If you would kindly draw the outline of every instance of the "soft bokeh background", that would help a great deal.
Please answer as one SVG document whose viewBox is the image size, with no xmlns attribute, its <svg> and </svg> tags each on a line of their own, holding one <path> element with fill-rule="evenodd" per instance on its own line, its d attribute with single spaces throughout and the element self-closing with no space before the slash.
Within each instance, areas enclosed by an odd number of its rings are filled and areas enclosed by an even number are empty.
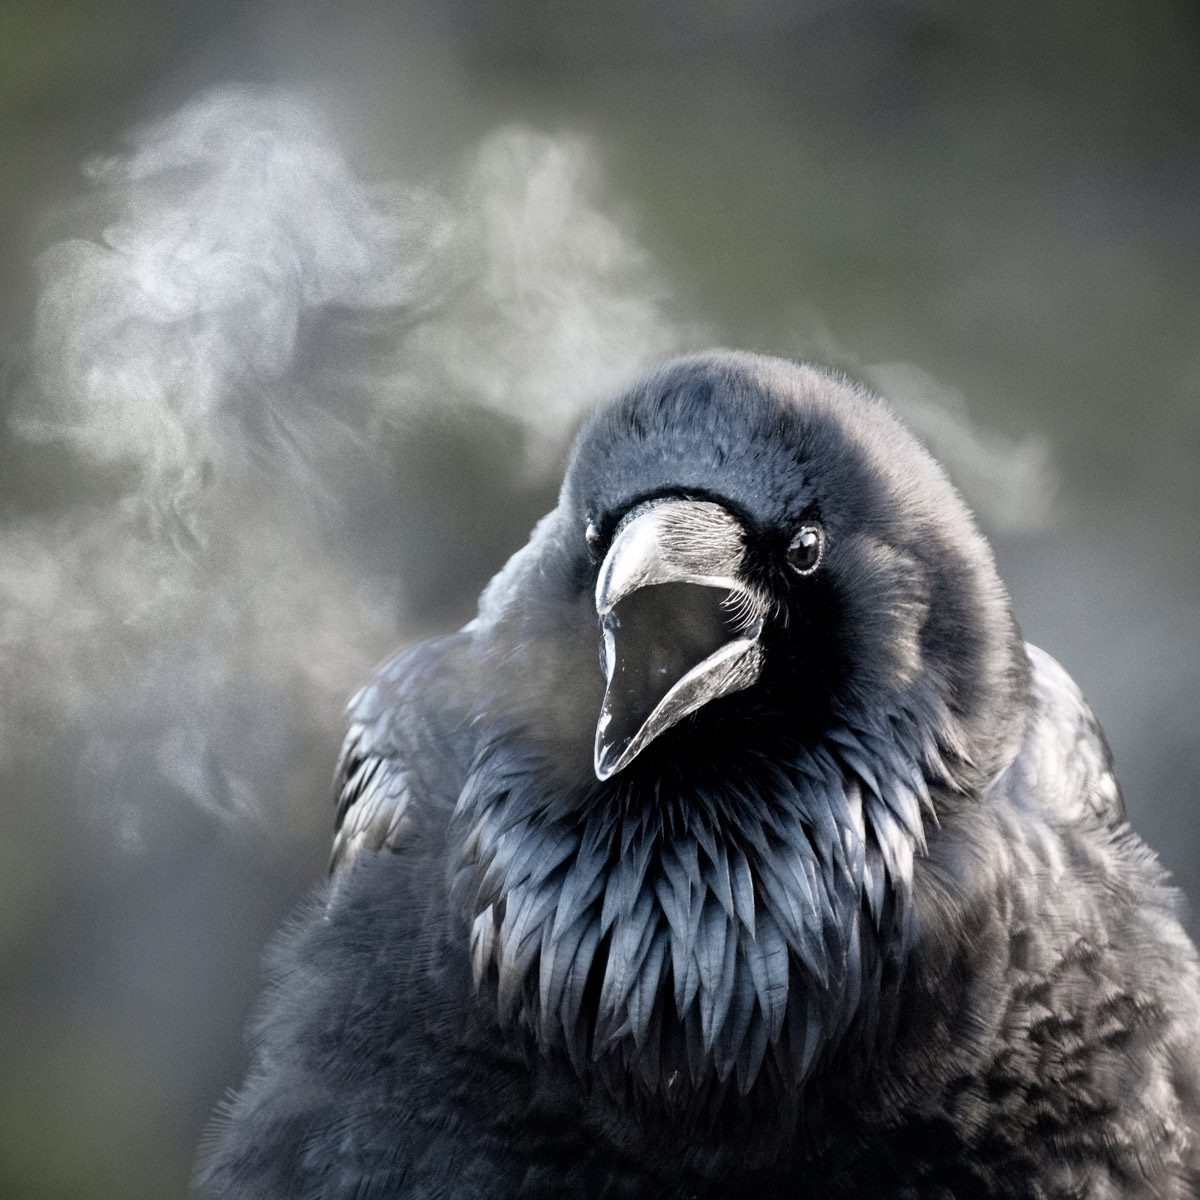
<svg viewBox="0 0 1200 1200">
<path fill-rule="evenodd" d="M 329 781 L 346 696 L 392 646 L 465 619 L 479 587 L 552 503 L 564 446 L 583 407 L 647 358 L 712 341 L 821 359 L 882 387 L 949 466 L 993 538 L 1025 632 L 1064 662 L 1091 697 L 1112 741 L 1134 821 L 1194 899 L 1200 898 L 1200 538 L 1200 10 L 1188 0 L 956 4 L 948 0 L 613 1 L 577 6 L 538 0 L 440 3 L 0 0 L 0 997 L 0 1194 L 25 1200 L 182 1197 L 205 1115 L 245 1065 L 241 1031 L 257 990 L 261 947 L 324 868 L 331 815 Z"/>
</svg>

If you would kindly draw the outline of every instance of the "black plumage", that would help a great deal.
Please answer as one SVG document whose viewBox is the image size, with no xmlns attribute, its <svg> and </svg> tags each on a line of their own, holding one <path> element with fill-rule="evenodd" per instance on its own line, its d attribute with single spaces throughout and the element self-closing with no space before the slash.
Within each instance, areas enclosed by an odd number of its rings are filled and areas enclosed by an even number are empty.
<svg viewBox="0 0 1200 1200">
<path fill-rule="evenodd" d="M 460 632 L 400 654 L 354 699 L 339 779 L 332 881 L 277 949 L 251 1076 L 215 1125 L 200 1177 L 207 1194 L 232 1198 L 536 1197 L 1193 1197 L 1200 1193 L 1200 971 L 1159 866 L 1127 825 L 1101 731 L 1069 677 L 1048 656 L 1022 642 L 988 547 L 940 470 L 875 397 L 815 369 L 747 355 L 715 354 L 668 363 L 591 417 L 577 440 L 558 505 L 484 593 L 477 618 Z"/>
</svg>

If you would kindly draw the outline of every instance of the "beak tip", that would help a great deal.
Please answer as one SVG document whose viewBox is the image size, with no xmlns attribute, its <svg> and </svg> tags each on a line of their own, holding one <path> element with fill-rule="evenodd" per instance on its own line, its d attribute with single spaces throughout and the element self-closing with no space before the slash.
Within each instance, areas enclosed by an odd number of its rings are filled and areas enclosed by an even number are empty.
<svg viewBox="0 0 1200 1200">
<path fill-rule="evenodd" d="M 594 772 L 598 780 L 602 782 L 607 781 L 612 775 L 616 773 L 619 756 L 613 752 L 614 748 L 598 740 L 596 746 L 594 756 Z"/>
<path fill-rule="evenodd" d="M 636 739 L 611 736 L 613 731 L 608 729 L 611 719 L 607 706 L 596 731 L 594 747 L 593 767 L 596 778 L 603 783 L 617 774 L 627 766 L 634 756 L 629 753 Z"/>
</svg>

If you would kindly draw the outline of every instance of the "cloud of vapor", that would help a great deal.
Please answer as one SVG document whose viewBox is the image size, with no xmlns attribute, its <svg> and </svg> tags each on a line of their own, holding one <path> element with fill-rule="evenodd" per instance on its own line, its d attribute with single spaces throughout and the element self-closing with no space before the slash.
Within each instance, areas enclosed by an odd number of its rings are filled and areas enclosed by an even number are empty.
<svg viewBox="0 0 1200 1200">
<path fill-rule="evenodd" d="M 1035 432 L 1015 439 L 980 424 L 971 416 L 964 393 L 942 383 L 916 365 L 904 362 L 889 362 L 869 366 L 860 371 L 864 379 L 890 400 L 901 417 L 950 471 L 955 482 L 992 528 L 1008 535 L 1044 529 L 1053 522 L 1059 480 L 1048 438 Z"/>
<path fill-rule="evenodd" d="M 227 458 L 232 409 L 257 402 L 248 392 L 283 380 L 293 360 L 302 315 L 330 304 L 399 305 L 424 294 L 448 225 L 414 196 L 384 207 L 352 176 L 343 160 L 293 103 L 229 92 L 216 95 L 143 132 L 130 155 L 92 163 L 90 177 L 113 193 L 120 212 L 99 243 L 75 238 L 53 246 L 44 256 L 33 359 L 41 392 L 39 409 L 20 424 L 27 436 L 65 438 L 95 461 L 130 463 L 145 494 L 177 512 L 197 497 L 205 470 Z"/>
<path fill-rule="evenodd" d="M 144 812 L 165 794 L 182 795 L 219 814 L 263 817 L 284 801 L 306 753 L 324 765 L 329 745 L 310 746 L 313 729 L 336 738 L 340 704 L 376 660 L 407 634 L 402 571 L 370 551 L 393 533 L 378 515 L 404 493 L 395 461 L 421 414 L 487 415 L 518 434 L 503 445 L 526 481 L 552 472 L 581 409 L 643 363 L 720 338 L 673 310 L 670 285 L 607 202 L 598 161 L 584 140 L 502 128 L 430 179 L 366 182 L 311 111 L 287 93 L 224 87 L 133 134 L 124 153 L 90 163 L 83 215 L 103 232 L 61 241 L 43 253 L 30 367 L 12 398 L 12 432 L 30 449 L 64 447 L 85 488 L 55 509 L 15 509 L 0 528 L 0 747 L 45 753 L 47 738 L 71 741 L 89 805 L 110 798 L 127 840 L 137 843 Z M 888 394 L 1000 528 L 1028 528 L 1048 507 L 1049 460 L 1042 443 L 1010 444 L 973 425 L 961 400 L 912 366 L 892 364 L 859 372 Z"/>
<path fill-rule="evenodd" d="M 866 363 L 848 349 L 813 311 L 803 306 L 796 315 L 796 324 L 805 331 L 804 344 L 818 359 L 838 364 L 882 396 L 947 469 L 958 488 L 991 530 L 1003 534 L 1026 534 L 1046 530 L 1055 524 L 1060 479 L 1050 439 L 1035 430 L 1014 438 L 982 423 L 972 415 L 966 395 L 914 363 L 900 361 Z"/>
<path fill-rule="evenodd" d="M 164 785 L 219 811 L 257 813 L 285 776 L 297 729 L 334 725 L 343 696 L 404 631 L 395 600 L 403 584 L 383 571 L 349 569 L 341 549 L 359 512 L 346 499 L 375 477 L 383 504 L 393 487 L 391 457 L 415 412 L 436 407 L 491 411 L 522 429 L 523 470 L 535 474 L 552 464 L 583 405 L 636 364 L 680 348 L 689 330 L 669 312 L 666 289 L 644 251 L 601 207 L 601 174 L 585 142 L 516 128 L 501 129 L 435 179 L 364 183 L 314 116 L 289 95 L 227 87 L 134 134 L 127 152 L 89 165 L 93 211 L 109 219 L 100 238 L 63 240 L 42 254 L 31 371 L 14 401 L 13 431 L 28 442 L 65 444 L 79 473 L 100 480 L 85 503 L 11 518 L 0 531 L 0 627 L 6 707 L 0 745 L 67 727 L 83 738 L 90 793 L 117 797 L 128 836 L 136 840 L 139 796 Z"/>
<path fill-rule="evenodd" d="M 226 88 L 139 133 L 130 154 L 92 162 L 87 171 L 120 213 L 98 242 L 71 238 L 44 252 L 34 351 L 39 393 L 36 408 L 18 420 L 28 437 L 66 439 L 95 461 L 132 463 L 144 493 L 175 513 L 187 511 L 209 469 L 239 452 L 244 440 L 234 427 L 264 407 L 286 428 L 302 423 L 285 392 L 305 319 L 332 309 L 387 312 L 395 330 L 390 377 L 374 398 L 382 416 L 407 404 L 465 399 L 524 420 L 543 442 L 562 438 L 588 397 L 621 372 L 680 343 L 680 329 L 666 317 L 665 292 L 644 252 L 598 206 L 598 167 L 584 142 L 513 128 L 488 137 L 447 192 L 399 182 L 369 185 L 358 179 L 326 133 L 298 102 L 286 96 Z"/>
</svg>

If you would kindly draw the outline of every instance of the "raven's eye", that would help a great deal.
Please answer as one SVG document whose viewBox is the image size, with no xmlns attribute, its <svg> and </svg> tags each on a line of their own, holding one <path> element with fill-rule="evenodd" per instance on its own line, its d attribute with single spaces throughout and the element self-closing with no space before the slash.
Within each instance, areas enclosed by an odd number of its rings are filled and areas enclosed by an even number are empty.
<svg viewBox="0 0 1200 1200">
<path fill-rule="evenodd" d="M 788 548 L 787 559 L 793 570 L 802 575 L 811 574 L 818 566 L 822 558 L 824 545 L 824 536 L 820 526 L 808 524 L 802 527 L 793 538 Z"/>
<path fill-rule="evenodd" d="M 585 529 L 585 539 L 590 550 L 595 551 L 599 546 L 601 539 L 600 531 L 594 520 L 589 519 Z"/>
</svg>

